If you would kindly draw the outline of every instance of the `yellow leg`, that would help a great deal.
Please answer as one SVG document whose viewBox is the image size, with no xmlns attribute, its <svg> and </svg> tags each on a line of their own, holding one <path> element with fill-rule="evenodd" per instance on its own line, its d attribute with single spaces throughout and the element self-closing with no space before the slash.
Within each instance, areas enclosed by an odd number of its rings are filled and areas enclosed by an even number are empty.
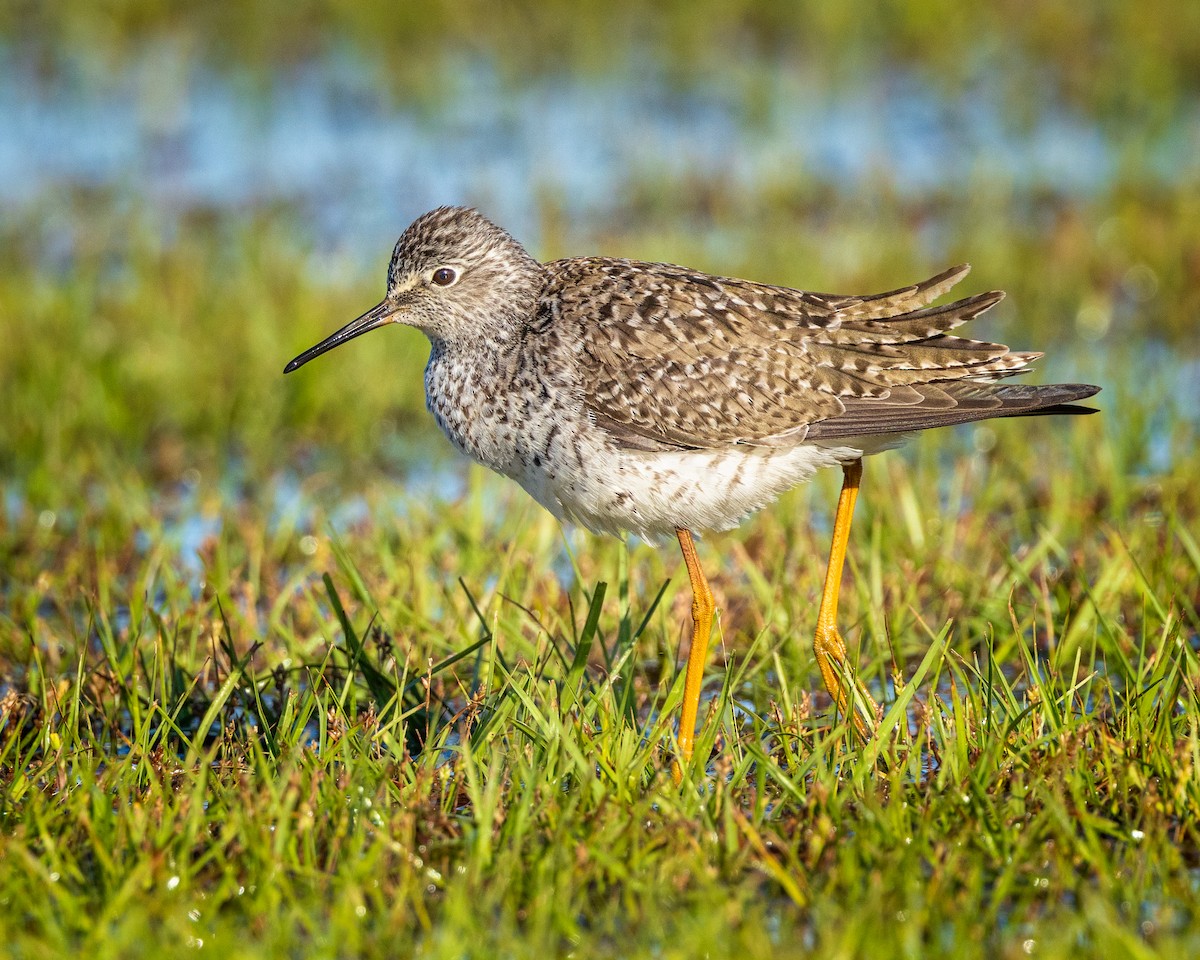
<svg viewBox="0 0 1200 960">
<path fill-rule="evenodd" d="M 685 689 L 678 738 L 683 763 L 687 762 L 692 756 L 702 682 L 715 607 L 711 591 L 699 563 L 691 533 L 686 529 L 681 528 L 676 530 L 693 593 L 692 612 L 693 627 L 685 679 Z M 681 766 L 677 763 L 673 765 L 672 774 L 677 784 L 682 780 Z"/>
<path fill-rule="evenodd" d="M 867 730 L 846 691 L 843 680 L 847 676 L 846 647 L 836 625 L 839 593 L 853 513 L 862 474 L 861 459 L 843 465 L 844 479 L 835 515 L 833 539 L 814 641 L 814 652 L 826 688 L 833 697 L 841 714 L 852 718 L 858 734 L 865 740 L 867 736 Z M 863 685 L 855 682 L 856 693 L 870 713 L 873 723 L 877 706 Z"/>
</svg>

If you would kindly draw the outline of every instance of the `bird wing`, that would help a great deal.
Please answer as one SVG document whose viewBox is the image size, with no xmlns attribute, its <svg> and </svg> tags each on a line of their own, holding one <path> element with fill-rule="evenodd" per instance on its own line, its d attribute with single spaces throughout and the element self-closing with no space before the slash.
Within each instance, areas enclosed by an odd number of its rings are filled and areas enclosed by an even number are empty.
<svg viewBox="0 0 1200 960">
<path fill-rule="evenodd" d="M 558 337 L 560 349 L 575 356 L 574 376 L 593 421 L 626 445 L 645 449 L 718 448 L 732 444 L 789 445 L 803 441 L 910 431 L 951 423 L 1019 413 L 1085 396 L 1072 388 L 1043 398 L 1034 387 L 1004 388 L 993 381 L 1024 371 L 1040 354 L 1010 352 L 1008 346 L 950 336 L 946 333 L 1002 300 L 1001 292 L 987 292 L 938 307 L 927 306 L 969 272 L 965 264 L 908 287 L 869 296 L 820 294 L 703 274 L 673 265 L 601 258 L 579 258 L 547 264 L 551 279 L 542 299 L 540 332 Z"/>
</svg>

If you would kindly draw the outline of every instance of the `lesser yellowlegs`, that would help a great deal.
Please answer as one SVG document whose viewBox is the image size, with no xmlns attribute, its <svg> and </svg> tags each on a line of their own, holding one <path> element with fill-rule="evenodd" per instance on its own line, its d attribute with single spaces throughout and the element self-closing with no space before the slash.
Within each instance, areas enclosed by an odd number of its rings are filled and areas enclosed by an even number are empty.
<svg viewBox="0 0 1200 960">
<path fill-rule="evenodd" d="M 824 683 L 842 712 L 864 730 L 854 699 L 870 718 L 876 708 L 863 686 L 848 683 L 845 645 L 836 627 L 838 592 L 863 457 L 897 445 L 915 430 L 998 417 L 1093 412 L 1071 404 L 1099 390 L 1087 384 L 1007 385 L 1000 380 L 1026 371 L 1039 355 L 947 333 L 996 304 L 1004 295 L 993 290 L 933 308 L 928 305 L 965 276 L 965 264 L 911 286 L 865 297 L 823 294 L 710 275 L 674 265 L 600 257 L 538 262 L 512 236 L 472 209 L 444 206 L 413 221 L 394 246 L 384 301 L 287 364 L 285 373 L 369 330 L 395 321 L 423 330 L 433 345 L 425 373 L 426 404 L 456 448 L 520 484 L 554 516 L 603 533 L 633 532 L 649 540 L 677 537 L 691 581 L 693 626 L 678 739 L 684 760 L 692 754 L 702 679 L 715 605 L 697 557 L 692 532 L 729 529 L 823 467 L 841 465 L 844 475 L 813 648 Z"/>
</svg>

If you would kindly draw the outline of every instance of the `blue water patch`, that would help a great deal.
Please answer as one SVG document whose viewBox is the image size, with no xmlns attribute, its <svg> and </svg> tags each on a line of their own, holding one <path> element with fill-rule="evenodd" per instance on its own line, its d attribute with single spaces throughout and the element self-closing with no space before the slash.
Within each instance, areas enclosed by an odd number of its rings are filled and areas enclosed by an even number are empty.
<svg viewBox="0 0 1200 960">
<path fill-rule="evenodd" d="M 40 201 L 69 185 L 100 187 L 139 197 L 161 212 L 197 207 L 234 208 L 279 201 L 297 204 L 309 219 L 318 244 L 379 252 L 414 215 L 439 203 L 472 201 L 536 245 L 540 199 L 550 196 L 570 216 L 597 218 L 619 208 L 638 179 L 709 177 L 734 193 L 806 176 L 850 192 L 876 180 L 909 194 L 966 187 L 984 180 L 1084 194 L 1104 187 L 1117 176 L 1126 143 L 1048 96 L 1019 120 L 1008 116 L 999 78 L 980 81 L 967 96 L 946 96 L 919 78 L 893 70 L 865 76 L 850 88 L 817 84 L 799 70 L 760 64 L 753 79 L 679 88 L 653 67 L 605 76 L 542 77 L 517 86 L 502 80 L 490 64 L 474 59 L 449 70 L 438 106 L 394 100 L 376 88 L 374 70 L 343 54 L 254 81 L 236 73 L 172 63 L 170 49 L 150 47 L 111 76 L 63 73 L 48 80 L 12 49 L 0 50 L 0 113 L 7 129 L 0 141 L 0 201 L 12 211 Z M 1172 179 L 1200 168 L 1193 145 L 1200 140 L 1200 108 L 1142 145 L 1143 168 Z"/>
</svg>

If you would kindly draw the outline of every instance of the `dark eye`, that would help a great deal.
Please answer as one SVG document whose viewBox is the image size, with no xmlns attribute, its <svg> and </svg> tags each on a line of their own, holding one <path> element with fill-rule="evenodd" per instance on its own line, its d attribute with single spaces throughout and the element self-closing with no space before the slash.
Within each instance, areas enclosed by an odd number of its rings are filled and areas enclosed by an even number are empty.
<svg viewBox="0 0 1200 960">
<path fill-rule="evenodd" d="M 453 268 L 443 267 L 438 269 L 433 273 L 432 278 L 433 283 L 439 286 L 448 286 L 454 283 L 458 279 L 458 274 Z"/>
</svg>

